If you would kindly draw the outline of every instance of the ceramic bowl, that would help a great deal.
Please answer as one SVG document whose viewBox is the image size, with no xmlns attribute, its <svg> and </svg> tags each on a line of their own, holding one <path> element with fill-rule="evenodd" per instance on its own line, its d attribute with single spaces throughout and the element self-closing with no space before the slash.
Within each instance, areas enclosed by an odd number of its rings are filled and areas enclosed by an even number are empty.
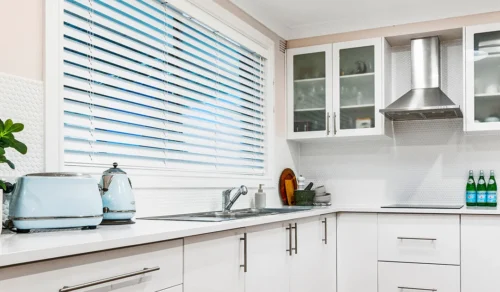
<svg viewBox="0 0 500 292">
<path fill-rule="evenodd" d="M 331 194 L 326 194 L 326 195 L 318 197 L 317 195 L 314 199 L 315 204 L 316 203 L 329 203 L 331 200 Z"/>
</svg>

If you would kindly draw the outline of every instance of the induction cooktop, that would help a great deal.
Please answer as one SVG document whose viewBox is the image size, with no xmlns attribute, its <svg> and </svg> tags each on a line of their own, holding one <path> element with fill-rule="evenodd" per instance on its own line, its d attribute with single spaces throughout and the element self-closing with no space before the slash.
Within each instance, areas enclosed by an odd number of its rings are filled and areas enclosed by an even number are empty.
<svg viewBox="0 0 500 292">
<path fill-rule="evenodd" d="M 411 204 L 408 203 L 404 204 L 394 204 L 380 207 L 383 208 L 401 208 L 420 209 L 460 209 L 464 206 L 462 205 L 450 205 L 430 204 L 417 204 L 415 203 Z"/>
</svg>

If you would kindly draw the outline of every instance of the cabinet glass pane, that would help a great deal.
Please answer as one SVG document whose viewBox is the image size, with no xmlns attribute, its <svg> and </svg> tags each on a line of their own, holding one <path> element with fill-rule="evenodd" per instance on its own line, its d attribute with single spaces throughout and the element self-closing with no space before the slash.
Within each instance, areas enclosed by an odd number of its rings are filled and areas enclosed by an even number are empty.
<svg viewBox="0 0 500 292">
<path fill-rule="evenodd" d="M 319 131 L 324 131 L 326 127 L 325 119 L 326 109 L 325 110 L 326 98 L 325 90 L 326 82 L 325 78 L 326 76 L 325 52 L 320 52 L 316 53 L 304 54 L 294 56 L 293 64 L 294 80 L 294 132 Z"/>
<path fill-rule="evenodd" d="M 475 122 L 479 123 L 488 122 L 500 122 L 500 31 L 495 32 L 479 33 L 474 35 L 474 76 L 475 110 Z"/>
<path fill-rule="evenodd" d="M 375 77 L 374 58 L 375 50 L 374 46 L 367 46 L 358 48 L 340 49 L 339 54 L 340 78 L 339 82 L 340 86 L 339 91 L 340 101 L 340 129 L 348 129 L 371 128 L 375 127 Z"/>
</svg>

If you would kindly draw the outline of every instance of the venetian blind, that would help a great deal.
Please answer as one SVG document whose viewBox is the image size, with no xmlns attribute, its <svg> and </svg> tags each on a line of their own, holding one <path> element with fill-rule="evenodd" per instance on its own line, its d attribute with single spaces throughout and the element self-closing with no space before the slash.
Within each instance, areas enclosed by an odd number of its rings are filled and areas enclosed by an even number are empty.
<svg viewBox="0 0 500 292">
<path fill-rule="evenodd" d="M 266 152 L 264 107 L 266 60 L 262 57 L 167 3 L 150 0 L 121 1 L 117 0 L 65 0 L 64 5 L 64 91 L 64 159 L 66 165 L 109 165 L 116 161 L 122 166 L 145 168 L 217 172 L 237 174 L 261 174 L 265 172 Z"/>
</svg>

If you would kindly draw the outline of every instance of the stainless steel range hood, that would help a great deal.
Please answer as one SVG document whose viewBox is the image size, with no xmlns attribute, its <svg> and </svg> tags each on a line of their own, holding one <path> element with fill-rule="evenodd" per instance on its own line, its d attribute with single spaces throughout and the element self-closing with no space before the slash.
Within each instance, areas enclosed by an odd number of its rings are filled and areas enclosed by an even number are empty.
<svg viewBox="0 0 500 292">
<path fill-rule="evenodd" d="M 412 80 L 412 89 L 391 104 L 385 109 L 381 109 L 380 113 L 384 114 L 388 119 L 396 121 L 438 119 L 462 118 L 463 116 L 459 106 L 454 103 L 440 88 L 440 42 L 438 36 L 416 39 L 411 40 Z"/>
</svg>

